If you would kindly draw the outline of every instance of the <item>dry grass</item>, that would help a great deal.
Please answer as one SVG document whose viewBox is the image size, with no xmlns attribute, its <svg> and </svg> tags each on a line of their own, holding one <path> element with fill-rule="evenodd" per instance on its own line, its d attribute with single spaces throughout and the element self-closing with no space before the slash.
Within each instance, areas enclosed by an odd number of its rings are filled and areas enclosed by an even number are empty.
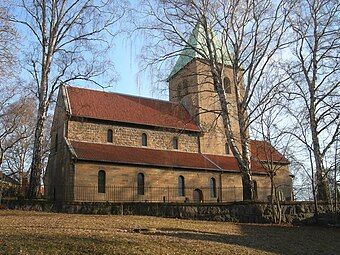
<svg viewBox="0 0 340 255">
<path fill-rule="evenodd" d="M 340 254 L 340 230 L 314 227 L 298 227 L 227 223 L 184 220 L 137 216 L 109 216 L 61 214 L 15 211 L 0 211 L 0 254 L 333 254 Z"/>
</svg>

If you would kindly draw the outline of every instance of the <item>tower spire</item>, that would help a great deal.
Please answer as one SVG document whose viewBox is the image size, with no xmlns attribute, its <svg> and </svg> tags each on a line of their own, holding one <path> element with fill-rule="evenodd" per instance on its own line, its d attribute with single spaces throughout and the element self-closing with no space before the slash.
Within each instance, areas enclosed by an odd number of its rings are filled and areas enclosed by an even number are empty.
<svg viewBox="0 0 340 255">
<path fill-rule="evenodd" d="M 167 80 L 169 80 L 185 66 L 194 59 L 208 59 L 209 57 L 207 42 L 208 41 L 205 35 L 204 27 L 202 25 L 201 21 L 198 21 L 195 26 L 190 35 L 189 38 L 185 44 L 186 44 L 180 54 Z M 215 33 L 211 31 L 211 37 L 213 38 L 208 38 L 214 46 L 217 51 L 216 53 L 220 62 L 222 62 L 221 52 L 224 52 L 223 62 L 226 64 L 230 64 L 230 58 L 226 56 L 226 51 L 221 41 L 215 34 Z"/>
</svg>

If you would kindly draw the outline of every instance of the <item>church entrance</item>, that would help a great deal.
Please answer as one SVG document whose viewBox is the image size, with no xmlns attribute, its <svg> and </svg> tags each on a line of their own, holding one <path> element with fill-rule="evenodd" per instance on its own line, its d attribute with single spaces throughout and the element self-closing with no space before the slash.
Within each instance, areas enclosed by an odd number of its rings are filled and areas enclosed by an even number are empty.
<svg viewBox="0 0 340 255">
<path fill-rule="evenodd" d="M 195 203 L 202 203 L 203 201 L 203 194 L 201 190 L 199 189 L 195 189 L 193 192 L 193 199 Z"/>
</svg>

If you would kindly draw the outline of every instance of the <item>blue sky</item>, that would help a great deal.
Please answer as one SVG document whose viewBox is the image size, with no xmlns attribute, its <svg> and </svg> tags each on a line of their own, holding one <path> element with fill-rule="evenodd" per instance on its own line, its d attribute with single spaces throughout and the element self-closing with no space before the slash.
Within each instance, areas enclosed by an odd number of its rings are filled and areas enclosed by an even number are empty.
<svg viewBox="0 0 340 255">
<path fill-rule="evenodd" d="M 137 42 L 132 39 L 127 38 L 123 33 L 122 35 L 115 37 L 115 46 L 112 50 L 112 60 L 114 61 L 116 70 L 119 76 L 117 83 L 111 90 L 116 92 L 135 95 L 149 97 L 157 97 L 152 94 L 152 84 L 147 71 L 140 71 L 138 55 L 139 55 L 142 44 Z"/>
<path fill-rule="evenodd" d="M 139 55 L 144 41 L 140 38 L 130 37 L 125 33 L 119 33 L 113 40 L 113 46 L 109 53 L 109 58 L 114 63 L 117 74 L 119 78 L 112 88 L 110 87 L 104 90 L 115 92 L 134 95 L 138 96 L 158 98 L 167 100 L 167 95 L 160 95 L 151 82 L 150 74 L 146 71 L 140 71 L 138 55 Z M 21 25 L 17 26 L 21 38 L 20 47 L 30 49 L 32 44 L 35 40 L 31 32 Z M 101 88 L 95 85 L 84 85 L 81 81 L 72 83 L 72 85 L 89 87 L 100 90 Z M 118 23 L 124 23 L 125 27 L 128 23 L 128 17 L 124 17 L 121 21 L 117 23 L 118 27 L 122 25 Z M 24 71 L 22 75 L 24 79 L 30 80 L 30 75 Z M 137 5 L 138 1 L 131 0 L 130 3 L 132 7 Z M 20 16 L 24 14 L 18 13 L 14 8 L 13 12 Z M 129 28 L 123 27 L 124 31 Z M 24 59 L 24 55 L 20 56 Z"/>
</svg>

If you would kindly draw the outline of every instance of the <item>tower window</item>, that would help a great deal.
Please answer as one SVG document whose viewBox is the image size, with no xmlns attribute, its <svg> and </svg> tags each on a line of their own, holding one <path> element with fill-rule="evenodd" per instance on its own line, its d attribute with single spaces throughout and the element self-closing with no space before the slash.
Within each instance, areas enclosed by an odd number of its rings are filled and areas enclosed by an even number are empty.
<svg viewBox="0 0 340 255">
<path fill-rule="evenodd" d="M 225 93 L 231 94 L 231 83 L 229 78 L 227 77 L 226 76 L 223 80 L 223 84 Z"/>
<path fill-rule="evenodd" d="M 210 180 L 210 194 L 212 198 L 215 198 L 216 196 L 216 192 L 217 194 L 216 189 L 216 179 L 212 177 Z"/>
<path fill-rule="evenodd" d="M 183 96 L 187 96 L 189 93 L 188 87 L 188 83 L 187 80 L 184 80 L 182 87 L 183 92 Z"/>
<path fill-rule="evenodd" d="M 107 142 L 112 143 L 113 141 L 113 132 L 110 128 L 107 132 Z"/>
<path fill-rule="evenodd" d="M 177 88 L 177 95 L 178 101 L 181 101 L 183 98 L 183 85 L 181 84 L 179 84 Z"/>
<path fill-rule="evenodd" d="M 173 144 L 173 149 L 178 149 L 178 138 L 176 137 L 174 137 L 172 142 Z"/>
<path fill-rule="evenodd" d="M 106 179 L 106 174 L 104 170 L 100 170 L 98 173 L 98 193 L 105 193 Z"/>
<path fill-rule="evenodd" d="M 185 196 L 185 183 L 184 178 L 183 176 L 179 176 L 178 179 L 178 196 Z"/>
<path fill-rule="evenodd" d="M 140 195 L 144 195 L 145 191 L 144 182 L 145 182 L 144 178 L 144 174 L 142 173 L 138 173 L 137 178 L 137 194 Z"/>
<path fill-rule="evenodd" d="M 226 143 L 225 146 L 225 152 L 227 155 L 230 154 L 230 148 L 228 143 Z"/>
<path fill-rule="evenodd" d="M 142 135 L 142 146 L 147 146 L 147 136 L 144 132 Z"/>
<path fill-rule="evenodd" d="M 55 150 L 57 153 L 58 149 L 58 132 L 55 136 Z"/>
</svg>

